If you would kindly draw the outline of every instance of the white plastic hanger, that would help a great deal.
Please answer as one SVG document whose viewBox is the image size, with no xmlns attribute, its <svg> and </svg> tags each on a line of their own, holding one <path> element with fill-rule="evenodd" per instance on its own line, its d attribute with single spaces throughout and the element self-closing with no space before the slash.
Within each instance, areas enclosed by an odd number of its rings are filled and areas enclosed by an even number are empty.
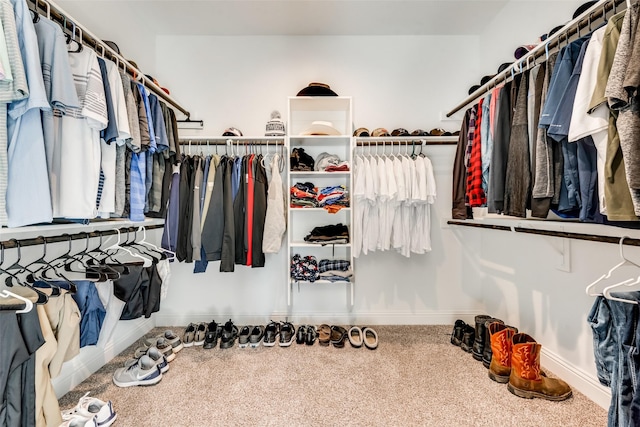
<svg viewBox="0 0 640 427">
<path fill-rule="evenodd" d="M 145 245 L 160 253 L 164 252 L 168 255 L 167 259 L 171 260 L 175 259 L 176 255 L 176 253 L 174 252 L 164 248 L 160 248 L 155 245 L 151 243 L 146 241 L 146 230 L 144 226 L 140 226 L 138 230 L 143 232 L 143 238 L 137 243 Z"/>
<path fill-rule="evenodd" d="M 127 253 L 133 257 L 141 259 L 144 261 L 143 267 L 148 267 L 152 265 L 152 260 L 137 253 L 132 252 L 127 248 L 120 246 L 121 240 L 121 234 L 119 229 L 115 229 L 117 236 L 117 242 L 113 245 L 105 249 L 105 251 L 112 250 L 123 251 Z"/>
<path fill-rule="evenodd" d="M 0 297 L 9 298 L 15 298 L 24 302 L 25 304 L 25 308 L 21 310 L 17 310 L 16 312 L 17 314 L 30 312 L 32 310 L 33 306 L 33 302 L 26 298 L 22 296 L 16 294 L 8 290 L 5 289 L 0 292 Z"/>
<path fill-rule="evenodd" d="M 640 265 L 626 258 L 624 254 L 624 247 L 623 243 L 625 238 L 628 238 L 628 236 L 621 236 L 619 244 L 619 251 L 621 259 L 621 262 L 620 262 L 609 270 L 609 271 L 587 286 L 585 290 L 588 296 L 598 296 L 604 294 L 599 292 L 594 291 L 595 286 L 604 280 L 609 279 L 614 271 L 621 267 L 626 265 L 635 266 L 640 268 Z M 635 280 L 634 277 L 623 282 L 624 283 Z M 617 282 L 614 286 L 622 284 L 621 282 Z"/>
<path fill-rule="evenodd" d="M 626 299 L 613 296 L 611 293 L 615 291 L 620 290 L 624 292 L 630 292 L 639 289 L 626 289 L 624 290 L 618 289 L 624 287 L 631 287 L 640 283 L 640 279 L 631 278 L 625 281 L 606 287 L 603 291 L 603 295 L 606 299 L 621 302 L 634 304 L 638 304 L 637 300 Z"/>
</svg>

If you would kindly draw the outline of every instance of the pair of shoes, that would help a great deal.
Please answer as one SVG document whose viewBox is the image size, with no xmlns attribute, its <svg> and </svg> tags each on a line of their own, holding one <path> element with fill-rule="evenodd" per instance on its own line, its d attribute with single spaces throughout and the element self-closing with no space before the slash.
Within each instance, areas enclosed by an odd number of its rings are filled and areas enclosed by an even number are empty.
<svg viewBox="0 0 640 427">
<path fill-rule="evenodd" d="M 162 377 L 162 373 L 156 362 L 147 355 L 143 355 L 137 362 L 130 366 L 117 369 L 113 375 L 113 381 L 116 386 L 120 387 L 143 386 L 147 386 L 154 385 L 161 381 Z"/>
<path fill-rule="evenodd" d="M 498 322 L 494 322 L 489 325 L 490 341 L 492 349 L 492 358 L 488 373 L 489 378 L 500 383 L 507 383 L 508 390 L 514 395 L 525 398 L 540 398 L 553 401 L 560 401 L 568 399 L 573 394 L 570 386 L 562 380 L 548 377 L 541 371 L 540 362 L 541 347 L 529 334 L 517 333 L 513 328 Z"/>
<path fill-rule="evenodd" d="M 265 327 L 261 325 L 251 326 L 253 325 L 248 325 L 241 328 L 238 337 L 238 344 L 239 348 L 244 348 L 248 347 L 257 348 L 260 344 L 263 339 L 265 332 Z"/>
<path fill-rule="evenodd" d="M 332 332 L 331 328 L 332 327 L 327 324 L 323 324 L 318 327 L 318 343 L 322 346 L 329 346 L 331 341 L 331 332 Z"/>
<path fill-rule="evenodd" d="M 141 346 L 136 349 L 133 357 L 137 359 L 146 353 L 149 348 L 154 347 L 162 353 L 162 355 L 166 357 L 167 362 L 171 362 L 175 359 L 176 355 L 173 350 L 172 346 L 163 336 L 156 338 L 146 339 Z"/>
<path fill-rule="evenodd" d="M 293 342 L 295 335 L 296 330 L 293 324 L 289 322 L 282 322 L 279 329 L 279 346 L 284 347 L 289 347 Z"/>
<path fill-rule="evenodd" d="M 185 347 L 200 346 L 204 345 L 206 332 L 207 332 L 207 325 L 204 321 L 199 323 L 190 323 L 185 330 L 183 337 L 183 346 Z"/>
<path fill-rule="evenodd" d="M 233 323 L 230 318 L 229 321 L 227 321 L 222 329 L 220 340 L 220 349 L 224 349 L 229 348 L 233 346 L 238 335 L 238 329 Z"/>
<path fill-rule="evenodd" d="M 356 326 L 352 326 L 349 330 L 347 335 L 350 343 L 354 348 L 360 348 L 363 344 L 369 349 L 373 350 L 377 348 L 378 344 L 378 337 L 377 332 L 373 329 L 369 327 L 365 327 L 361 328 Z"/>
<path fill-rule="evenodd" d="M 143 343 L 144 345 L 148 347 L 152 346 L 156 346 L 159 338 L 162 338 L 172 346 L 173 353 L 177 353 L 182 350 L 184 346 L 182 340 L 171 330 L 166 330 L 163 334 L 155 337 L 146 338 Z"/>
<path fill-rule="evenodd" d="M 277 322 L 271 321 L 264 330 L 263 346 L 268 347 L 274 347 L 277 340 L 280 347 L 287 347 L 291 345 L 295 337 L 296 330 L 292 323 L 288 322 Z"/>
<path fill-rule="evenodd" d="M 331 327 L 330 342 L 334 347 L 339 348 L 343 348 L 345 344 L 347 337 L 347 331 L 344 327 L 337 325 L 332 325 Z"/>
<path fill-rule="evenodd" d="M 222 332 L 222 326 L 214 320 L 208 324 L 204 339 L 203 348 L 206 349 L 211 349 L 216 347 Z"/>
<path fill-rule="evenodd" d="M 298 327 L 296 338 L 296 343 L 299 344 L 313 345 L 317 338 L 317 332 L 315 326 L 311 325 L 302 325 Z"/>
<path fill-rule="evenodd" d="M 103 401 L 97 398 L 91 397 L 87 394 L 80 398 L 77 405 L 71 409 L 61 413 L 63 419 L 66 423 L 61 424 L 67 426 L 92 426 L 108 427 L 116 420 L 117 416 L 111 401 Z"/>
<path fill-rule="evenodd" d="M 140 347 L 134 352 L 134 357 L 125 361 L 124 366 L 129 367 L 134 364 L 138 363 L 139 359 L 146 354 L 156 365 L 162 373 L 166 373 L 169 369 L 169 364 L 168 360 L 158 348 L 154 346 L 148 348 Z"/>
</svg>

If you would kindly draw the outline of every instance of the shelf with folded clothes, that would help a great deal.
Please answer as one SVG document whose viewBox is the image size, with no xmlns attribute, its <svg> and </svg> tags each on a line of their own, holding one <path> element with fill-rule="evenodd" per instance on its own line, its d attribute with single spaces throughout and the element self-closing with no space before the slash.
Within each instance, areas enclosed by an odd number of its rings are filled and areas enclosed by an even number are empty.
<svg viewBox="0 0 640 427">
<path fill-rule="evenodd" d="M 308 284 L 312 285 L 319 284 L 353 284 L 356 282 L 353 280 L 338 280 L 330 281 L 332 280 L 319 279 L 314 281 L 302 280 L 298 280 L 291 278 L 291 284 Z"/>
<path fill-rule="evenodd" d="M 289 244 L 291 248 L 313 248 L 336 247 L 347 248 L 351 247 L 351 242 L 343 243 L 313 243 L 297 241 L 294 241 Z"/>
<path fill-rule="evenodd" d="M 308 177 L 312 177 L 339 176 L 347 176 L 351 174 L 351 171 L 324 171 L 326 170 L 318 171 L 290 171 L 289 173 L 291 177 L 302 178 Z"/>
<path fill-rule="evenodd" d="M 290 212 L 322 212 L 324 211 L 328 213 L 334 213 L 323 207 L 314 207 L 294 206 L 296 207 L 290 206 L 289 209 Z M 340 211 L 350 212 L 351 207 L 341 207 Z"/>
</svg>

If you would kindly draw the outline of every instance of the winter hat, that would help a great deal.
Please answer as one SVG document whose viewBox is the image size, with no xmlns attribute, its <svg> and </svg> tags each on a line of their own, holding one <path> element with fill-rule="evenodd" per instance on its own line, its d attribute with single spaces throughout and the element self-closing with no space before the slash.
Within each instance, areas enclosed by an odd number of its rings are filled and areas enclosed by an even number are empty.
<svg viewBox="0 0 640 427">
<path fill-rule="evenodd" d="M 274 110 L 271 114 L 271 120 L 267 122 L 265 136 L 285 136 L 285 127 L 284 123 L 281 119 L 281 116 L 279 111 Z"/>
<path fill-rule="evenodd" d="M 223 132 L 222 136 L 234 136 L 238 137 L 243 136 L 242 132 L 236 128 L 234 127 L 229 127 Z"/>
</svg>

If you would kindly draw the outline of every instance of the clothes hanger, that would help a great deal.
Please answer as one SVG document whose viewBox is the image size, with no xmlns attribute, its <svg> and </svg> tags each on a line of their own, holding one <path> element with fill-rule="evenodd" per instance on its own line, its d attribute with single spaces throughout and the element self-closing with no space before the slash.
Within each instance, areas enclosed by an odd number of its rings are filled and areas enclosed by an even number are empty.
<svg viewBox="0 0 640 427">
<path fill-rule="evenodd" d="M 165 255 L 165 259 L 173 260 L 176 256 L 176 253 L 167 249 L 157 247 L 157 246 L 151 243 L 146 241 L 146 229 L 144 226 L 140 226 L 138 230 L 142 232 L 143 236 L 142 240 L 138 242 L 139 244 L 149 246 L 157 252 Z"/>
<path fill-rule="evenodd" d="M 116 228 L 115 230 L 117 234 L 117 242 L 111 246 L 105 249 L 105 252 L 110 250 L 127 252 L 126 253 L 135 258 L 143 260 L 143 266 L 148 267 L 152 265 L 152 260 L 139 254 L 135 253 L 131 251 L 127 248 L 121 246 L 121 235 L 120 230 Z"/>
<path fill-rule="evenodd" d="M 46 238 L 39 236 L 35 239 L 42 239 L 43 252 L 41 257 L 24 266 L 24 270 L 28 273 L 26 277 L 26 281 L 33 285 L 37 280 L 47 285 L 46 287 L 52 291 L 51 296 L 60 296 L 60 289 L 57 285 L 52 283 L 42 274 L 37 274 L 51 267 L 51 264 L 46 259 Z M 36 270 L 30 268 L 35 265 L 40 265 L 40 267 L 35 269 Z"/>
<path fill-rule="evenodd" d="M 27 298 L 24 297 L 6 289 L 3 289 L 0 293 L 0 297 L 7 298 L 14 298 L 19 300 L 25 303 L 25 308 L 21 309 L 15 311 L 16 314 L 26 313 L 31 311 L 33 307 L 33 302 Z M 2 304 L 0 301 L 0 308 Z"/>
<path fill-rule="evenodd" d="M 156 262 L 158 261 L 167 259 L 167 254 L 165 254 L 163 250 L 161 250 L 155 246 L 152 248 L 150 243 L 147 243 L 147 245 L 141 243 L 137 241 L 137 234 L 140 229 L 134 229 L 134 237 L 131 243 L 128 242 L 129 236 L 129 229 L 127 229 L 127 243 L 123 244 L 125 246 L 134 248 L 143 255 L 146 255 L 152 257 L 152 262 Z M 146 251 L 150 250 L 151 252 Z"/>
<path fill-rule="evenodd" d="M 116 279 L 120 278 L 120 273 L 108 265 L 101 264 L 99 259 L 93 256 L 89 250 L 89 244 L 90 234 L 85 232 L 85 248 L 81 251 L 75 254 L 71 255 L 71 236 L 69 236 L 68 242 L 69 244 L 67 253 L 60 256 L 59 259 L 66 261 L 63 265 L 65 271 L 68 272 L 82 273 L 86 276 L 83 279 L 99 282 L 105 281 L 109 279 Z M 84 269 L 74 270 L 72 267 L 74 262 L 79 262 Z"/>
<path fill-rule="evenodd" d="M 621 261 L 610 269 L 607 273 L 603 275 L 590 284 L 585 288 L 585 291 L 588 296 L 599 296 L 604 294 L 595 290 L 597 285 L 603 281 L 603 280 L 611 278 L 612 273 L 619 268 L 626 265 L 634 266 L 640 268 L 640 265 L 632 261 L 625 257 L 623 248 L 624 247 L 623 243 L 625 238 L 628 238 L 628 236 L 621 236 L 619 243 L 619 252 Z M 632 280 L 636 280 L 634 279 L 627 279 L 627 281 Z"/>
<path fill-rule="evenodd" d="M 13 282 L 14 279 L 16 284 L 28 289 L 33 292 L 32 297 L 33 298 L 32 302 L 38 304 L 45 304 L 48 300 L 48 295 L 41 291 L 33 287 L 29 284 L 24 282 L 17 276 L 9 271 L 9 269 L 3 269 L 2 266 L 4 263 L 4 253 L 5 247 L 0 241 L 0 272 L 8 276 L 5 280 L 4 286 L 11 287 L 15 286 Z M 18 260 L 14 265 L 20 262 L 20 251 L 18 251 Z M 16 292 L 23 292 L 17 288 L 16 288 Z M 20 242 L 16 241 L 17 245 L 19 249 L 19 243 Z"/>
<path fill-rule="evenodd" d="M 106 252 L 102 249 L 103 239 L 103 231 L 97 231 L 99 238 L 99 245 L 88 253 L 96 253 L 100 256 L 104 256 L 102 259 L 95 257 L 98 261 L 98 265 L 103 267 L 107 267 L 115 271 L 119 274 L 123 274 L 126 275 L 130 273 L 128 266 L 118 261 L 113 255 Z M 107 259 L 116 265 L 115 266 L 122 270 L 122 272 L 113 268 L 115 267 L 107 263 Z"/>
</svg>

